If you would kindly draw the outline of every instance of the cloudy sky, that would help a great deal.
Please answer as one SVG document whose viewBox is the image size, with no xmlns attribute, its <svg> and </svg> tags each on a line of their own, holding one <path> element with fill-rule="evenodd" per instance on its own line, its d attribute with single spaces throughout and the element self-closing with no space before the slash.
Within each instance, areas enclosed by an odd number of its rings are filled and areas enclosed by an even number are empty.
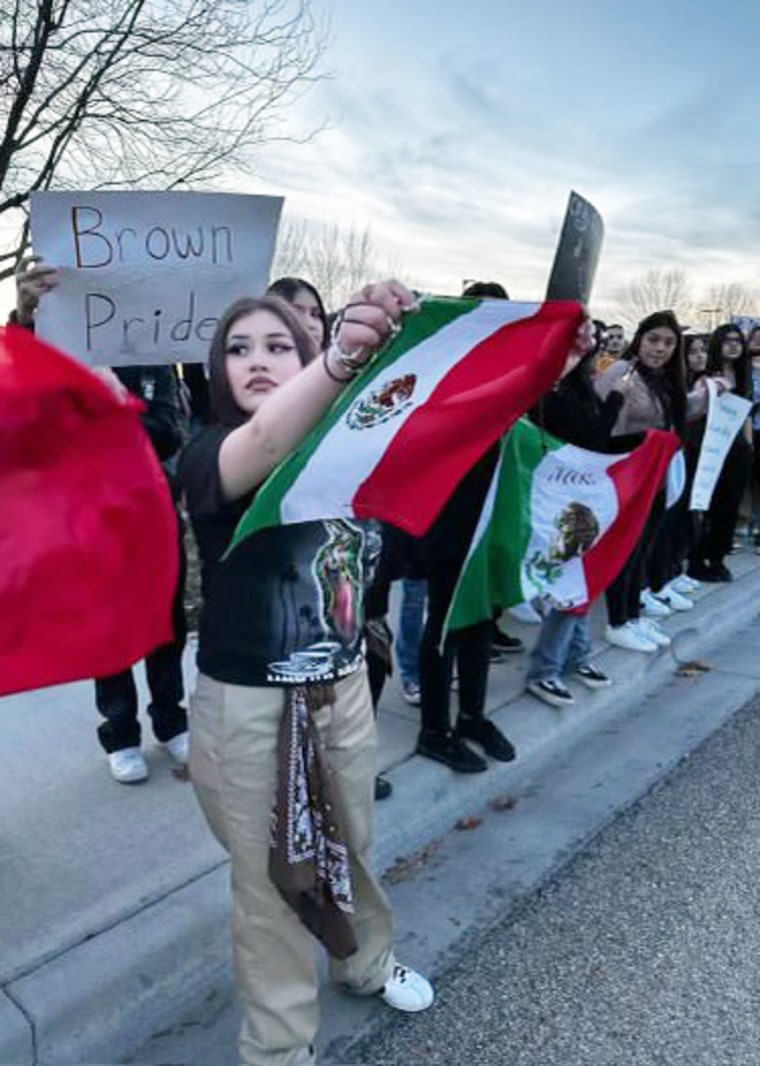
<svg viewBox="0 0 760 1066">
<path fill-rule="evenodd" d="M 606 234 L 593 302 L 600 314 L 613 311 L 615 289 L 649 267 L 686 267 L 698 286 L 735 280 L 756 284 L 760 214 L 757 175 L 760 163 L 758 132 L 760 5 L 754 0 L 460 0 L 313 0 L 331 19 L 331 39 L 324 63 L 333 76 L 312 88 L 292 110 L 292 118 L 306 126 L 328 120 L 329 128 L 308 145 L 272 145 L 259 156 L 256 178 L 245 189 L 285 194 L 287 215 L 370 227 L 375 245 L 421 287 L 458 293 L 463 277 L 503 280 L 514 298 L 536 298 L 543 293 L 569 189 L 574 188 L 597 205 L 605 220 Z"/>
</svg>

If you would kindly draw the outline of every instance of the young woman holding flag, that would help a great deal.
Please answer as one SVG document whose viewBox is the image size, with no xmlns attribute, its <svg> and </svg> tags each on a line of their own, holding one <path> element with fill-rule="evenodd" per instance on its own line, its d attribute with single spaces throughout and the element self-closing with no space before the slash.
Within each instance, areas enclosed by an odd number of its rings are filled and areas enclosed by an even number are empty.
<svg viewBox="0 0 760 1066">
<path fill-rule="evenodd" d="M 396 281 L 366 286 L 345 311 L 334 342 L 316 359 L 312 343 L 289 307 L 276 297 L 238 301 L 221 317 L 210 352 L 210 390 L 216 422 L 187 446 L 180 472 L 202 559 L 204 598 L 199 635 L 199 680 L 191 706 L 191 779 L 212 830 L 232 857 L 236 977 L 245 1012 L 239 1047 L 244 1066 L 303 1066 L 313 1063 L 318 1014 L 312 932 L 330 951 L 332 978 L 360 995 L 381 994 L 392 1007 L 411 1012 L 430 1006 L 434 992 L 426 979 L 394 961 L 391 909 L 369 866 L 376 753 L 375 725 L 362 655 L 363 589 L 379 547 L 374 529 L 366 523 L 327 520 L 261 530 L 226 553 L 238 521 L 270 472 L 304 439 L 346 385 L 393 331 L 403 312 L 416 306 L 413 295 Z"/>
</svg>

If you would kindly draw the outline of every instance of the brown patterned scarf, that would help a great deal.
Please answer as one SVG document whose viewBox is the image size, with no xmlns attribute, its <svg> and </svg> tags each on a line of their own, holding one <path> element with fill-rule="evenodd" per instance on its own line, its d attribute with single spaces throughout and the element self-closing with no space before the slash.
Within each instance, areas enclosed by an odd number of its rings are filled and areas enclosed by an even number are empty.
<svg viewBox="0 0 760 1066">
<path fill-rule="evenodd" d="M 351 921 L 354 910 L 348 853 L 343 836 L 344 823 L 338 793 L 331 791 L 330 776 L 319 733 L 311 713 L 336 699 L 332 685 L 309 685 L 286 688 L 284 711 L 279 729 L 277 750 L 278 768 L 277 788 L 272 814 L 269 859 L 269 876 L 284 900 L 334 958 L 343 959 L 356 952 L 357 945 Z"/>
</svg>

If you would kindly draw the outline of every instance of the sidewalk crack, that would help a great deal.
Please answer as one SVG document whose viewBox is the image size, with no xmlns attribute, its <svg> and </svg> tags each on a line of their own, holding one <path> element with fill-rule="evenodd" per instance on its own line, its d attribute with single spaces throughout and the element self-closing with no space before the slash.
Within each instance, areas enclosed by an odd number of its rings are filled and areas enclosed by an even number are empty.
<svg viewBox="0 0 760 1066">
<path fill-rule="evenodd" d="M 0 990 L 7 999 L 18 1011 L 24 1019 L 29 1029 L 32 1048 L 32 1066 L 38 1066 L 38 1043 L 37 1038 L 36 1025 L 30 1013 L 15 995 L 5 985 L 0 988 Z"/>
</svg>

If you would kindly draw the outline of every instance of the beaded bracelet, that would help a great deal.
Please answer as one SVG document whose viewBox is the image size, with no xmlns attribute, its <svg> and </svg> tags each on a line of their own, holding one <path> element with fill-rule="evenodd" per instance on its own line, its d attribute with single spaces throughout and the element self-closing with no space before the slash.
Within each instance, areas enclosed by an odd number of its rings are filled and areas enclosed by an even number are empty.
<svg viewBox="0 0 760 1066">
<path fill-rule="evenodd" d="M 345 384 L 351 381 L 356 375 L 357 371 L 355 370 L 349 374 L 349 376 L 344 378 L 337 375 L 334 372 L 330 367 L 328 358 L 329 354 L 333 349 L 332 345 L 323 352 L 323 364 L 325 371 L 330 379 L 337 383 Z"/>
</svg>

